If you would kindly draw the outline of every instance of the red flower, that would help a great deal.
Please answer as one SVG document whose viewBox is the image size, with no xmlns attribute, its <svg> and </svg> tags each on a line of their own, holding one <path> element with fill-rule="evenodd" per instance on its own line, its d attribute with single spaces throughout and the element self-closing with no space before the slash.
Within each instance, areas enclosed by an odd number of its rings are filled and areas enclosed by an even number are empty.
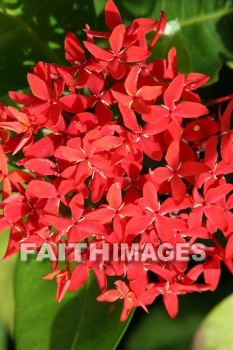
<svg viewBox="0 0 233 350">
<path fill-rule="evenodd" d="M 186 180 L 190 177 L 201 174 L 209 170 L 207 165 L 193 160 L 181 161 L 180 158 L 180 143 L 176 140 L 171 143 L 169 147 L 165 158 L 167 162 L 167 167 L 159 167 L 155 169 L 152 173 L 152 179 L 158 183 L 161 183 L 168 180 L 171 184 L 171 190 L 172 196 L 176 202 L 181 202 L 185 198 L 186 192 L 186 188 L 185 183 L 180 178 L 185 178 Z"/>
<path fill-rule="evenodd" d="M 134 66 L 131 70 L 126 79 L 124 85 L 126 94 L 112 90 L 112 93 L 118 103 L 129 108 L 133 107 L 137 112 L 141 113 L 145 113 L 149 111 L 147 106 L 148 100 L 152 105 L 156 98 L 161 95 L 163 91 L 163 87 L 159 86 L 142 86 L 141 88 L 137 88 L 137 84 L 140 70 L 138 66 Z M 127 119 L 127 114 L 126 117 Z"/>
<path fill-rule="evenodd" d="M 7 158 L 5 154 L 1 144 L 0 145 L 0 180 L 2 183 L 2 200 L 3 200 L 8 197 L 9 197 L 12 192 L 12 188 L 20 191 L 20 184 L 26 183 L 31 181 L 33 178 L 31 175 L 21 170 L 15 170 L 9 173 L 8 170 Z"/>
<path fill-rule="evenodd" d="M 185 79 L 184 74 L 178 74 L 173 80 L 165 91 L 163 96 L 165 105 L 158 106 L 154 106 L 150 114 L 143 115 L 143 119 L 148 122 L 156 122 L 156 118 L 158 119 L 162 118 L 169 121 L 169 130 L 173 138 L 179 139 L 181 134 L 181 124 L 183 118 L 190 118 L 199 117 L 208 113 L 208 109 L 203 105 L 199 103 L 195 102 L 186 102 L 179 103 L 182 94 L 184 89 Z"/>
</svg>

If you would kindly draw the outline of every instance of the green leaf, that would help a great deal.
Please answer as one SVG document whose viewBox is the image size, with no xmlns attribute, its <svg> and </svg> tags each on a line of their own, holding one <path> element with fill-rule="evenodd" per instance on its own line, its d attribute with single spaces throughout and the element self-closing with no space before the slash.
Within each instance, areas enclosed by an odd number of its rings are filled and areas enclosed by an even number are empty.
<svg viewBox="0 0 233 350">
<path fill-rule="evenodd" d="M 233 339 L 232 325 L 233 323 L 233 294 L 231 294 L 213 309 L 205 319 L 197 333 L 194 341 L 193 350 L 228 350 L 232 349 Z"/>
<path fill-rule="evenodd" d="M 16 260 L 16 256 L 5 261 L 1 261 L 0 266 L 0 296 L 1 294 L 0 303 L 0 317 L 7 327 L 10 333 L 13 334 L 14 314 L 14 298 L 13 283 L 15 267 Z M 0 261 L 2 258 L 6 250 L 9 238 L 9 232 L 5 231 L 0 233 Z"/>
<path fill-rule="evenodd" d="M 156 46 L 152 52 L 152 57 L 149 58 L 155 59 L 162 58 L 167 59 L 167 55 L 169 50 L 173 47 L 175 47 L 177 52 L 178 58 L 179 69 L 180 73 L 189 73 L 191 70 L 190 58 L 188 52 L 183 43 L 181 30 L 179 22 L 177 19 L 175 19 L 167 23 L 165 31 L 163 36 L 159 40 Z"/>
<path fill-rule="evenodd" d="M 97 302 L 96 297 L 100 292 L 94 278 L 89 279 L 86 285 L 77 293 L 69 294 L 59 305 L 55 300 L 55 292 L 56 288 L 54 283 L 43 280 L 42 276 L 49 272 L 50 265 L 44 262 L 41 263 L 31 260 L 26 263 L 22 262 L 18 264 L 16 276 L 16 326 L 15 324 L 17 350 L 33 349 L 34 350 L 48 350 L 52 349 L 61 350 L 74 350 L 78 349 L 87 350 L 110 350 L 115 349 L 130 321 L 122 323 L 119 320 L 122 303 L 112 304 Z"/>
<path fill-rule="evenodd" d="M 6 332 L 4 324 L 0 318 L 0 350 L 5 350 L 7 349 L 7 345 Z"/>
<path fill-rule="evenodd" d="M 183 44 L 186 47 L 191 65 L 191 70 L 209 75 L 212 83 L 218 80 L 218 72 L 224 62 L 232 60 L 233 56 L 233 1 L 231 0 L 148 0 L 130 0 L 124 1 L 116 0 L 115 2 L 121 12 L 124 21 L 128 23 L 136 17 L 147 17 L 159 19 L 161 10 L 166 11 L 168 22 L 178 18 L 180 25 L 182 34 Z M 103 16 L 99 18 L 99 23 L 103 20 Z"/>
<path fill-rule="evenodd" d="M 16 90 L 23 89 L 28 86 L 26 79 L 26 73 L 31 70 L 34 64 L 41 60 L 47 62 L 53 62 L 59 64 L 65 62 L 63 45 L 65 34 L 69 31 L 74 31 L 79 35 L 83 35 L 81 30 L 85 27 L 86 21 L 93 27 L 95 19 L 95 11 L 93 1 L 89 0 L 85 2 L 69 0 L 64 1 L 49 0 L 51 1 L 41 0 L 26 1 L 22 0 L 0 0 L 0 53 L 0 96 L 5 96 L 9 90 Z"/>
<path fill-rule="evenodd" d="M 97 17 L 98 16 L 104 11 L 104 9 L 106 2 L 102 0 L 94 0 L 94 4 Z"/>
</svg>

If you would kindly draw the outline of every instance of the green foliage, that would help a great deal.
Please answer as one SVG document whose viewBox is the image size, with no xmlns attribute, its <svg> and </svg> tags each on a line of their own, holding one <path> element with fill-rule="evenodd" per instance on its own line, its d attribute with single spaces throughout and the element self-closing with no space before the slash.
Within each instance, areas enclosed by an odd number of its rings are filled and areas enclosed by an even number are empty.
<svg viewBox="0 0 233 350">
<path fill-rule="evenodd" d="M 100 292 L 94 277 L 90 278 L 85 286 L 77 293 L 69 294 L 62 302 L 58 304 L 55 299 L 56 287 L 54 283 L 43 280 L 42 277 L 50 270 L 50 263 L 43 262 L 39 263 L 32 260 L 26 263 L 19 263 L 17 268 L 16 279 L 16 319 L 15 330 L 17 350 L 33 349 L 34 350 L 47 350 L 51 349 L 62 350 L 74 350 L 78 349 L 87 350 L 110 350 L 115 349 L 123 334 L 127 327 L 130 320 L 123 323 L 119 322 L 120 312 L 122 306 L 120 302 L 113 305 L 97 302 L 96 299 Z"/>
<path fill-rule="evenodd" d="M 83 1 L 63 0 L 58 1 L 35 0 L 31 1 L 17 0 L 0 0 L 0 66 L 0 96 L 5 96 L 9 90 L 17 90 L 27 88 L 26 74 L 33 66 L 37 61 L 53 62 L 58 64 L 65 63 L 63 43 L 66 32 L 73 31 L 80 35 L 82 29 L 87 21 L 93 27 L 95 19 L 95 12 L 92 0 L 88 0 L 84 5 Z"/>
<path fill-rule="evenodd" d="M 0 350 L 6 350 L 6 338 L 5 327 L 1 319 L 0 320 Z"/>
<path fill-rule="evenodd" d="M 183 42 L 181 28 L 178 19 L 174 19 L 167 23 L 164 35 L 160 38 L 155 47 L 152 53 L 152 59 L 159 58 L 163 58 L 167 59 L 167 55 L 169 50 L 173 47 L 175 47 L 177 52 L 178 60 L 178 68 L 181 73 L 189 73 L 192 69 L 188 52 Z"/>
<path fill-rule="evenodd" d="M 119 7 L 124 18 L 128 20 L 137 17 L 144 17 L 159 18 L 161 9 L 166 11 L 168 22 L 178 18 L 180 26 L 183 44 L 186 48 L 191 65 L 191 71 L 202 73 L 209 75 L 211 78 L 210 84 L 218 80 L 218 73 L 223 63 L 232 59 L 233 55 L 233 2 L 230 0 L 171 0 L 134 0 L 122 1 L 118 0 L 116 3 Z M 179 68 L 182 72 L 182 66 L 188 63 L 178 56 L 180 65 Z"/>
<path fill-rule="evenodd" d="M 10 333 L 13 334 L 14 312 L 14 297 L 13 284 L 15 265 L 16 261 L 16 257 L 12 257 L 12 258 L 5 261 L 1 261 L 0 266 L 0 297 L 1 295 L 0 302 L 0 317 L 7 327 Z M 0 237 L 0 260 L 4 255 L 8 243 L 9 237 L 9 232 L 1 232 Z"/>
</svg>

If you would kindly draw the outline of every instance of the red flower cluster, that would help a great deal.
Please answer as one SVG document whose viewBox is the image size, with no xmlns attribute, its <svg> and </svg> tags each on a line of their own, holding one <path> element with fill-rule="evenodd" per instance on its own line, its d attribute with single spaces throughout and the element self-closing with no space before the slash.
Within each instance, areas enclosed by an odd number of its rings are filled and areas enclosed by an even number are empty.
<svg viewBox="0 0 233 350">
<path fill-rule="evenodd" d="M 5 258 L 19 252 L 21 242 L 34 242 L 39 250 L 44 242 L 50 242 L 56 255 L 58 242 L 64 244 L 86 242 L 88 247 L 82 251 L 82 262 L 74 262 L 74 250 L 67 248 L 67 268 L 59 269 L 59 263 L 52 262 L 53 272 L 44 278 L 57 278 L 57 301 L 61 300 L 68 289 L 74 291 L 80 288 L 88 278 L 89 271 L 93 270 L 102 292 L 97 300 L 109 302 L 124 298 L 124 303 L 121 320 L 125 320 L 132 309 L 137 306 L 145 308 L 161 294 L 170 317 L 175 317 L 178 310 L 178 295 L 195 291 L 214 290 L 219 282 L 221 261 L 233 272 L 233 205 L 232 184 L 228 183 L 225 175 L 233 172 L 233 133 L 230 127 L 233 100 L 229 103 L 224 112 L 220 109 L 218 114 L 211 114 L 201 102 L 196 90 L 207 81 L 208 77 L 202 74 L 191 73 L 186 76 L 178 72 L 175 47 L 169 51 L 167 61 L 163 59 L 150 60 L 151 51 L 164 31 L 167 20 L 163 12 L 159 21 L 141 18 L 134 20 L 127 28 L 123 23 L 120 15 L 113 1 L 108 0 L 105 9 L 107 32 L 96 32 L 85 26 L 86 40 L 82 44 L 73 33 L 68 33 L 65 42 L 65 54 L 70 66 L 64 66 L 39 62 L 28 76 L 28 81 L 32 94 L 10 92 L 11 99 L 23 107 L 19 108 L 0 106 L 0 177 L 2 181 L 2 197 L 0 223 L 0 231 L 10 228 L 10 239 Z M 146 260 L 142 262 L 122 261 L 90 261 L 89 242 L 95 242 L 100 249 L 104 243 L 126 243 L 130 246 L 136 242 L 142 246 L 149 242 L 157 249 L 160 243 L 167 242 L 173 245 L 182 242 L 189 242 L 191 248 L 194 241 L 206 244 L 206 260 L 195 265 L 175 260 L 171 262 Z M 116 289 L 107 290 L 107 276 L 117 276 Z M 106 49 L 96 45 L 99 38 L 106 41 Z M 18 166 L 17 170 L 8 171 L 8 162 Z M 154 35 L 149 45 L 146 35 L 152 31 Z"/>
</svg>

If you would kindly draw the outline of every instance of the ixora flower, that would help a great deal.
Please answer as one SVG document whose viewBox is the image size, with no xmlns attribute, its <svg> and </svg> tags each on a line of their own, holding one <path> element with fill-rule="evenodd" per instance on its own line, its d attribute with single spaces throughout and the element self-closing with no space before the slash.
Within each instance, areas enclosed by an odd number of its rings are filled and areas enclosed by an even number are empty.
<svg viewBox="0 0 233 350">
<path fill-rule="evenodd" d="M 175 317 L 178 311 L 178 295 L 213 290 L 218 286 L 222 263 L 233 273 L 233 187 L 227 175 L 233 172 L 233 134 L 230 121 L 233 109 L 233 101 L 216 113 L 203 104 L 196 90 L 209 79 L 206 75 L 194 73 L 183 75 L 178 70 L 176 51 L 173 47 L 168 54 L 168 60 L 151 58 L 151 52 L 164 32 L 167 18 L 163 12 L 159 21 L 145 18 L 136 19 L 127 27 L 123 24 L 120 13 L 112 0 L 108 0 L 105 9 L 105 17 L 108 31 L 101 32 L 85 27 L 86 39 L 82 44 L 73 33 L 68 33 L 65 42 L 65 55 L 68 62 L 66 66 L 39 62 L 28 76 L 31 94 L 10 92 L 11 99 L 22 106 L 18 108 L 0 106 L 0 162 L 1 198 L 0 231 L 10 229 L 9 243 L 4 259 L 18 252 L 23 244 L 33 244 L 39 252 L 44 243 L 51 245 L 54 258 L 45 279 L 57 278 L 57 300 L 61 301 L 68 290 L 75 291 L 85 283 L 92 269 L 100 287 L 99 302 L 114 302 L 119 299 L 123 300 L 122 322 L 126 319 L 133 308 L 140 306 L 146 309 L 160 294 L 170 316 Z M 205 259 L 193 261 L 174 259 L 151 259 L 149 254 L 135 262 L 132 255 L 150 244 L 156 254 L 164 243 L 174 250 L 177 244 L 185 244 L 187 255 L 191 258 L 196 242 L 205 247 Z M 99 254 L 93 262 L 91 247 L 93 243 L 100 252 L 107 243 L 110 253 L 123 243 L 132 253 L 130 257 L 118 262 L 114 258 L 105 260 Z M 66 254 L 66 267 L 59 265 L 59 244 L 64 247 Z M 75 259 L 75 245 L 83 244 L 79 260 Z M 115 289 L 108 289 L 108 280 L 115 277 Z M 104 48 L 98 46 L 98 37 L 106 41 Z M 139 250 L 131 250 L 135 243 Z"/>
</svg>

